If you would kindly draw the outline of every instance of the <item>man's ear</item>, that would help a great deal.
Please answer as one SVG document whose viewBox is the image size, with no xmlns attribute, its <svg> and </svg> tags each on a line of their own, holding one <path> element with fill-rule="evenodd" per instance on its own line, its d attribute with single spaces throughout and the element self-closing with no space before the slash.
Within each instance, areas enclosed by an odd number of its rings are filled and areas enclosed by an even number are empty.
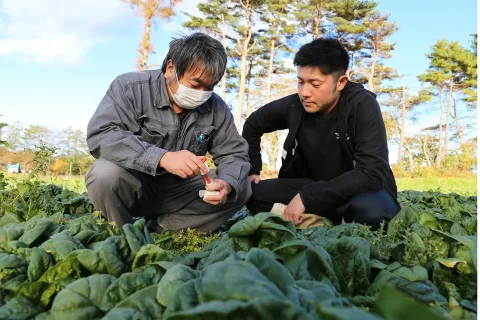
<svg viewBox="0 0 480 320">
<path fill-rule="evenodd" d="M 348 83 L 348 77 L 345 75 L 343 75 L 338 79 L 337 84 L 337 89 L 338 91 L 342 91 L 347 83 Z"/>
<path fill-rule="evenodd" d="M 171 79 L 174 75 L 174 68 L 172 60 L 168 60 L 166 67 L 165 73 L 164 76 L 166 80 Z"/>
</svg>

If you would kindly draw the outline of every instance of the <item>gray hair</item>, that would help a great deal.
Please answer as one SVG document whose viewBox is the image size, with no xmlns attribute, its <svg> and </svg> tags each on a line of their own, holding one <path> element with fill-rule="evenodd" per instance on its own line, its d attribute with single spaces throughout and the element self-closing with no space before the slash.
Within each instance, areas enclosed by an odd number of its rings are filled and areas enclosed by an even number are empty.
<svg viewBox="0 0 480 320">
<path fill-rule="evenodd" d="M 212 84 L 217 84 L 221 79 L 225 72 L 227 61 L 227 56 L 223 45 L 217 40 L 203 33 L 198 32 L 170 41 L 169 50 L 162 64 L 162 72 L 166 73 L 167 62 L 171 59 L 179 79 L 183 77 L 184 73 L 188 70 L 192 70 L 194 72 L 198 69 L 202 69 L 202 73 L 207 72 L 212 78 Z"/>
</svg>

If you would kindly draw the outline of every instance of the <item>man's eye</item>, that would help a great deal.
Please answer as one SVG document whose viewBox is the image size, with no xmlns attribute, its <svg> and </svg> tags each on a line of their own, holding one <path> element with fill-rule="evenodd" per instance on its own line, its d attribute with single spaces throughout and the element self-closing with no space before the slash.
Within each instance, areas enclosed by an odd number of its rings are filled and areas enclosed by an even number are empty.
<svg viewBox="0 0 480 320">
<path fill-rule="evenodd" d="M 319 88 L 320 85 L 313 85 L 314 88 Z"/>
<path fill-rule="evenodd" d="M 303 85 L 305 83 L 301 82 L 298 82 L 298 85 Z"/>
</svg>

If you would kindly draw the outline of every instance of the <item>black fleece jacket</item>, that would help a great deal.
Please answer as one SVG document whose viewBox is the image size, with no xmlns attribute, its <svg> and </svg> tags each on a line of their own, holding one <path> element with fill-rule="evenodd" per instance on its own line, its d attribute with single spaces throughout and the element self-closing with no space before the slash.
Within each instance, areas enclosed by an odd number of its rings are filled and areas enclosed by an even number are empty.
<svg viewBox="0 0 480 320">
<path fill-rule="evenodd" d="M 320 180 L 304 186 L 300 192 L 301 197 L 307 212 L 331 214 L 333 210 L 357 194 L 385 189 L 396 201 L 397 193 L 397 188 L 394 177 L 389 164 L 386 131 L 381 111 L 375 95 L 360 84 L 349 82 L 342 91 L 340 99 L 336 106 L 338 114 L 336 118 L 338 130 L 335 134 L 339 137 L 338 141 L 342 151 L 342 157 L 343 173 L 329 180 Z M 293 94 L 263 106 L 249 116 L 244 125 L 242 135 L 249 144 L 249 154 L 252 167 L 250 174 L 259 174 L 262 167 L 260 144 L 261 136 L 266 133 L 278 130 L 289 129 L 289 133 L 284 144 L 282 160 L 282 166 L 279 173 L 279 178 L 300 178 L 298 170 L 299 152 L 294 153 L 298 145 L 297 134 L 306 113 L 297 94 Z M 337 157 L 332 157 L 332 161 L 338 161 Z M 303 157 L 308 157 L 308 153 L 303 153 Z"/>
</svg>

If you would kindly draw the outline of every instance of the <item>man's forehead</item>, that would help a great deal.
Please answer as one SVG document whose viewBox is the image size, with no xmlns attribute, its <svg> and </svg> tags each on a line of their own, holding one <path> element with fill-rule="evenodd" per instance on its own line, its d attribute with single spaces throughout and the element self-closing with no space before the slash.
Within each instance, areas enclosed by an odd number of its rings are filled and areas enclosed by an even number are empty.
<svg viewBox="0 0 480 320">
<path fill-rule="evenodd" d="M 313 79 L 315 78 L 321 80 L 325 80 L 329 76 L 322 73 L 319 67 L 307 66 L 303 66 L 305 67 L 297 67 L 297 76 L 305 80 Z"/>
</svg>

